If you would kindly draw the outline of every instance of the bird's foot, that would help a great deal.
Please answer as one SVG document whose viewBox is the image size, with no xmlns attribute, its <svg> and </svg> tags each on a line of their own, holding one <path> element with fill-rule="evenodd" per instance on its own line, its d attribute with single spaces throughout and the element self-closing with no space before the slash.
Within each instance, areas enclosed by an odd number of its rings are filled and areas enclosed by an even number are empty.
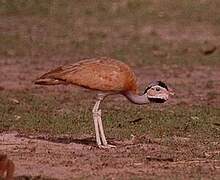
<svg viewBox="0 0 220 180">
<path fill-rule="evenodd" d="M 108 144 L 106 145 L 99 145 L 97 146 L 101 149 L 105 149 L 116 148 L 116 147 L 117 146 Z"/>
</svg>

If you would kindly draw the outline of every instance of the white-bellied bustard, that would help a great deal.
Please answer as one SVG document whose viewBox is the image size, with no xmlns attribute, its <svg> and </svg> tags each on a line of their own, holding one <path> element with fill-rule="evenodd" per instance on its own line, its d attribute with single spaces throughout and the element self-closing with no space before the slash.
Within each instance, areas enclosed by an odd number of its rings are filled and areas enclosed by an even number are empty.
<svg viewBox="0 0 220 180">
<path fill-rule="evenodd" d="M 151 83 L 145 90 L 143 95 L 137 95 L 137 82 L 135 74 L 129 66 L 122 62 L 117 60 L 105 57 L 85 59 L 73 64 L 61 66 L 43 75 L 35 80 L 35 84 L 44 85 L 72 84 L 86 88 L 97 92 L 97 100 L 92 110 L 95 128 L 97 145 L 100 147 L 114 147 L 111 145 L 107 144 L 103 128 L 101 117 L 101 109 L 99 109 L 100 103 L 106 96 L 114 94 L 119 94 L 123 95 L 131 102 L 137 104 L 145 104 L 151 102 L 162 103 L 168 100 L 169 95 L 171 92 L 168 88 L 166 84 L 160 81 L 155 81 Z"/>
</svg>

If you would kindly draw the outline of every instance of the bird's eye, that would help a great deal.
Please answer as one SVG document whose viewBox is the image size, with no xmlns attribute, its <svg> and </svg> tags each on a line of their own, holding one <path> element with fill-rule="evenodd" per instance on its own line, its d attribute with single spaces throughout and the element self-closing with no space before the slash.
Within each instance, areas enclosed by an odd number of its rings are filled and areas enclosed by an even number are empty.
<svg viewBox="0 0 220 180">
<path fill-rule="evenodd" d="M 156 91 L 160 91 L 160 87 L 159 89 L 157 86 Z"/>
</svg>

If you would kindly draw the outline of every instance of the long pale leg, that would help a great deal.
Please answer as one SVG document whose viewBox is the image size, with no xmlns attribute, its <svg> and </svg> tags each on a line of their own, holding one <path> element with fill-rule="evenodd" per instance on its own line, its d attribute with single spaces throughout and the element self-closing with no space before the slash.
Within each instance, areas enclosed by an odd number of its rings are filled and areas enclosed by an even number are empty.
<svg viewBox="0 0 220 180">
<path fill-rule="evenodd" d="M 101 109 L 98 110 L 98 116 L 99 114 L 98 119 L 98 123 L 100 132 L 103 145 L 106 146 L 107 145 L 107 141 L 105 136 L 102 122 L 101 115 Z"/>
<path fill-rule="evenodd" d="M 98 117 L 98 123 L 100 132 L 103 145 L 102 148 L 111 148 L 116 147 L 116 146 L 108 144 L 104 133 L 104 130 L 101 117 L 101 109 L 99 109 L 98 112 L 99 116 Z"/>
<path fill-rule="evenodd" d="M 97 102 L 96 102 L 94 107 L 93 110 L 93 117 L 95 126 L 96 136 L 96 141 L 98 146 L 102 148 L 103 148 L 116 147 L 112 145 L 108 145 L 107 142 L 104 132 L 101 116 L 101 109 L 99 109 L 99 106 L 101 102 L 104 98 L 104 95 L 99 95 L 98 98 Z M 100 137 L 101 134 L 101 139 Z M 101 142 L 102 139 L 102 144 Z"/>
<path fill-rule="evenodd" d="M 93 108 L 93 112 L 92 110 L 93 114 L 93 117 L 95 129 L 96 137 L 96 141 L 98 146 L 101 146 L 101 141 L 99 132 L 99 128 L 98 125 L 99 127 L 98 122 L 98 116 L 97 112 L 99 107 L 100 101 L 99 99 L 95 104 Z"/>
</svg>

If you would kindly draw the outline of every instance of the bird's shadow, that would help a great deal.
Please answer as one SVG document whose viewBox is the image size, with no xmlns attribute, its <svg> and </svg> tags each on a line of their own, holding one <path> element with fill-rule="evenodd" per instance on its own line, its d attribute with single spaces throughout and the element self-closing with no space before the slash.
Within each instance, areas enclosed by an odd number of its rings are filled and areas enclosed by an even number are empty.
<svg viewBox="0 0 220 180">
<path fill-rule="evenodd" d="M 93 138 L 95 137 L 80 138 L 76 138 L 69 136 L 57 137 L 56 135 L 55 137 L 51 136 L 44 135 L 40 136 L 36 136 L 20 135 L 16 135 L 19 137 L 24 137 L 30 139 L 34 139 L 47 141 L 55 143 L 65 144 L 69 144 L 73 143 L 85 145 L 90 146 L 97 147 L 97 144 L 95 139 Z M 114 144 L 113 142 L 113 138 L 108 138 L 109 142 Z"/>
<path fill-rule="evenodd" d="M 67 144 L 73 143 L 85 145 L 96 146 L 96 142 L 93 137 L 91 137 L 79 139 L 71 137 L 51 137 L 47 138 L 37 138 L 39 139 L 48 141 L 56 143 Z"/>
</svg>

